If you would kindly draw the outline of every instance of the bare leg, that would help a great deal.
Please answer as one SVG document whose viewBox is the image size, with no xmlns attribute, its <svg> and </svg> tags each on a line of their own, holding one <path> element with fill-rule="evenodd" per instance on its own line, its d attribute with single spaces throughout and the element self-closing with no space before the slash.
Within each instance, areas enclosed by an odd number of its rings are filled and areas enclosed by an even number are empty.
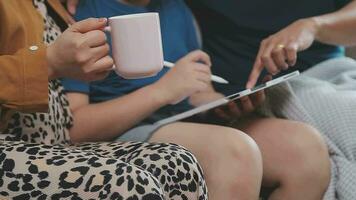
<svg viewBox="0 0 356 200">
<path fill-rule="evenodd" d="M 328 153 L 326 145 L 318 132 L 313 128 L 302 123 L 287 120 L 277 119 L 268 119 L 254 118 L 239 124 L 236 127 L 246 132 L 256 141 L 262 153 L 263 161 L 263 186 L 276 187 L 269 200 L 318 200 L 322 199 L 330 180 L 330 165 Z"/>
<path fill-rule="evenodd" d="M 178 144 L 184 146 L 196 156 L 203 169 L 208 187 L 209 197 L 212 200 L 232 199 L 245 200 L 257 200 L 258 198 L 262 176 L 262 162 L 260 152 L 254 141 L 247 135 L 235 129 L 219 126 L 191 123 L 175 123 L 166 126 L 157 131 L 151 139 L 151 142 L 169 142 Z"/>
</svg>

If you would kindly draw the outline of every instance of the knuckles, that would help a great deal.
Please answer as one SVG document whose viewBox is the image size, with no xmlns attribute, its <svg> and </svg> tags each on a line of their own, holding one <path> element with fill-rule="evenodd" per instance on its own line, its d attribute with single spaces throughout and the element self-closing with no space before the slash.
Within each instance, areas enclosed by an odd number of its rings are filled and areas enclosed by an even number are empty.
<svg viewBox="0 0 356 200">
<path fill-rule="evenodd" d="M 277 56 L 282 53 L 283 49 L 278 48 L 280 49 L 275 49 L 271 52 L 272 54 L 272 56 Z"/>
<path fill-rule="evenodd" d="M 83 38 L 78 39 L 80 38 L 76 39 L 73 39 L 71 45 L 71 47 L 75 49 L 76 51 L 80 51 L 82 48 L 85 42 L 85 40 L 83 40 Z"/>
<path fill-rule="evenodd" d="M 90 57 L 91 56 L 87 55 L 87 53 L 82 51 L 76 51 L 74 57 L 76 62 L 80 65 L 85 65 L 88 61 Z"/>
<path fill-rule="evenodd" d="M 285 49 L 290 52 L 296 52 L 297 50 L 298 49 L 294 46 L 289 45 L 289 47 L 288 45 Z"/>
<path fill-rule="evenodd" d="M 261 61 L 264 63 L 268 63 L 271 58 L 272 57 L 268 54 L 265 54 L 261 56 Z"/>
<path fill-rule="evenodd" d="M 105 33 L 103 31 L 97 30 L 93 30 L 95 31 L 92 31 L 95 37 L 96 37 L 101 40 L 106 41 L 107 41 L 107 37 Z"/>
</svg>

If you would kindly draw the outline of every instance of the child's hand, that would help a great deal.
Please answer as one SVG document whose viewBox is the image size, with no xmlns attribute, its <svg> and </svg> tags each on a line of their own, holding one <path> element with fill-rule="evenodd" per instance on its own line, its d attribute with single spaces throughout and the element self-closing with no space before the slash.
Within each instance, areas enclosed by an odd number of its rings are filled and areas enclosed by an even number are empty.
<svg viewBox="0 0 356 200">
<path fill-rule="evenodd" d="M 74 78 L 82 80 L 95 80 L 104 78 L 113 65 L 113 60 L 109 55 L 109 46 L 106 40 L 106 35 L 102 30 L 106 25 L 108 21 L 104 18 L 101 19 L 91 18 L 76 23 L 71 26 L 52 44 L 47 49 L 47 57 L 49 68 L 49 74 L 51 78 L 58 78 L 63 77 Z"/>
<path fill-rule="evenodd" d="M 210 69 L 211 63 L 209 56 L 205 53 L 201 51 L 194 51 L 189 54 L 178 61 L 174 67 L 164 76 L 157 82 L 154 85 L 159 92 L 160 92 L 161 96 L 165 98 L 165 103 L 170 104 L 175 103 L 182 100 L 187 97 L 197 92 L 206 90 L 206 88 L 210 86 L 211 82 L 211 73 Z"/>
</svg>

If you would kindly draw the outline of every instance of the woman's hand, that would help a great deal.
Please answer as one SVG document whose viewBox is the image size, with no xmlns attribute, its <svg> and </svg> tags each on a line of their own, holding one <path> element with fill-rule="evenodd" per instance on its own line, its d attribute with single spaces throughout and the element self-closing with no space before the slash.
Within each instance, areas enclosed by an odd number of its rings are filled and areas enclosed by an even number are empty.
<svg viewBox="0 0 356 200">
<path fill-rule="evenodd" d="M 211 82 L 211 73 L 210 69 L 211 63 L 209 56 L 205 53 L 201 51 L 194 51 L 189 54 L 178 61 L 174 67 L 157 82 L 153 85 L 160 94 L 160 96 L 164 98 L 166 104 L 171 104 L 176 103 L 193 94 L 197 92 L 206 90 L 210 86 Z"/>
<path fill-rule="evenodd" d="M 247 84 L 247 88 L 251 88 L 254 87 L 263 69 L 266 68 L 269 73 L 273 75 L 277 75 L 280 71 L 287 70 L 291 66 L 295 66 L 297 59 L 297 52 L 304 50 L 310 47 L 314 41 L 316 35 L 318 31 L 318 27 L 316 22 L 311 18 L 306 19 L 302 19 L 295 22 L 275 34 L 270 36 L 262 41 L 260 48 L 258 53 L 251 73 Z"/>
<path fill-rule="evenodd" d="M 103 30 L 107 23 L 107 19 L 103 18 L 99 19 L 91 18 L 74 24 L 67 29 L 55 42 L 48 47 L 47 52 L 47 58 L 49 66 L 49 74 L 51 78 L 56 78 L 65 77 L 78 79 L 87 81 L 92 80 L 96 80 L 104 78 L 113 65 L 113 60 L 109 55 L 109 46 L 106 40 L 106 36 Z"/>
</svg>

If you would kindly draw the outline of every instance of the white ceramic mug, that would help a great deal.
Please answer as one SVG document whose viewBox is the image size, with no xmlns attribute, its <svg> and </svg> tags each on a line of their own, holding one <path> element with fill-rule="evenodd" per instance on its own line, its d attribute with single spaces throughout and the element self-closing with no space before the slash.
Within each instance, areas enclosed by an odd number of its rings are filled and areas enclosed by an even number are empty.
<svg viewBox="0 0 356 200">
<path fill-rule="evenodd" d="M 162 70 L 164 64 L 161 35 L 160 22 L 158 13 L 145 13 L 141 14 L 137 14 L 118 16 L 109 18 L 109 22 L 112 44 L 112 53 L 115 64 L 115 71 L 124 78 L 129 79 L 134 79 L 154 76 Z"/>
</svg>

